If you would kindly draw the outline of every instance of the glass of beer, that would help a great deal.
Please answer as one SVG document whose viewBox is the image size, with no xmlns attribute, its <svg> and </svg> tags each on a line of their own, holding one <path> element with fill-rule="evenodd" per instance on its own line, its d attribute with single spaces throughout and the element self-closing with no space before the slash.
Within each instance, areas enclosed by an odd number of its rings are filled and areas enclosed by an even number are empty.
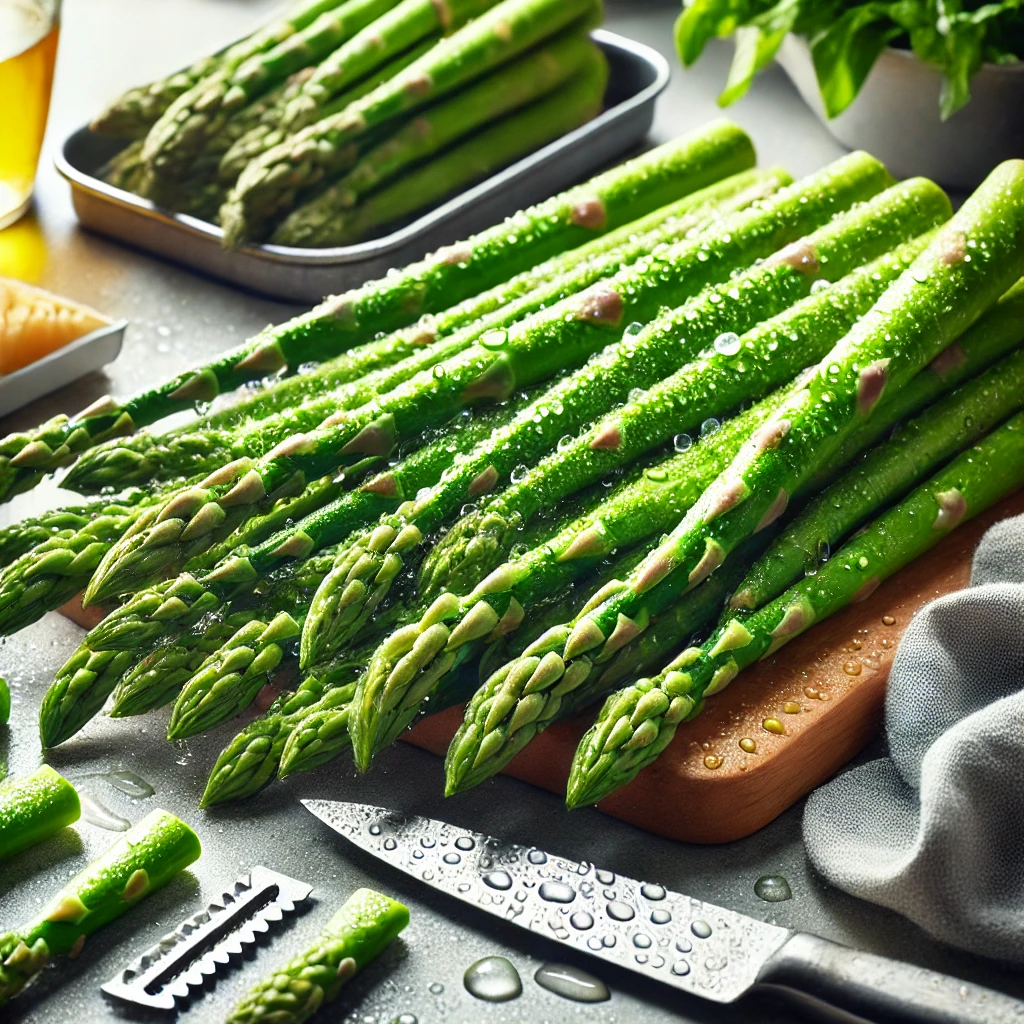
<svg viewBox="0 0 1024 1024">
<path fill-rule="evenodd" d="M 0 228 L 12 223 L 25 212 L 29 205 L 47 119 L 57 47 L 60 0 L 0 0 Z"/>
</svg>

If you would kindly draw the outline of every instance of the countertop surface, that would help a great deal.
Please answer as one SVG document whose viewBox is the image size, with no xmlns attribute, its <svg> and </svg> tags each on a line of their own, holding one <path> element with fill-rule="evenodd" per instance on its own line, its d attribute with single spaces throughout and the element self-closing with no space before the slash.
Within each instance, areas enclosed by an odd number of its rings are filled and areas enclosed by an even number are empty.
<svg viewBox="0 0 1024 1024">
<path fill-rule="evenodd" d="M 167 807 L 196 826 L 206 851 L 196 867 L 88 942 L 79 960 L 63 965 L 3 1011 L 5 1022 L 60 1024 L 133 1018 L 105 1001 L 98 985 L 238 876 L 260 862 L 315 885 L 315 904 L 179 1015 L 188 1024 L 221 1022 L 230 1006 L 273 965 L 306 944 L 344 898 L 361 884 L 382 888 L 410 905 L 413 921 L 400 942 L 352 984 L 325 1020 L 386 1024 L 407 1013 L 423 1024 L 517 1021 L 668 1022 L 790 1021 L 794 1014 L 756 999 L 728 1009 L 709 1005 L 582 958 L 573 961 L 605 978 L 613 992 L 610 1002 L 588 1005 L 568 1002 L 538 987 L 531 978 L 542 962 L 568 960 L 557 945 L 443 899 L 414 881 L 348 848 L 297 805 L 300 796 L 354 799 L 440 818 L 668 886 L 760 918 L 1023 994 L 1024 981 L 994 964 L 937 946 L 909 922 L 826 886 L 808 866 L 801 843 L 799 806 L 750 839 L 714 849 L 666 842 L 588 809 L 568 816 L 557 798 L 503 777 L 454 800 L 443 800 L 441 762 L 402 743 L 380 757 L 374 772 L 360 779 L 345 761 L 270 788 L 253 801 L 204 813 L 196 808 L 208 769 L 234 728 L 176 746 L 164 741 L 165 712 L 125 723 L 100 717 L 48 759 L 72 779 L 115 769 L 131 769 L 155 785 L 156 797 L 133 802 L 94 778 L 88 782 L 108 805 L 134 822 L 155 806 Z M 59 411 L 73 413 L 104 393 L 127 394 L 292 314 L 295 308 L 255 297 L 83 232 L 76 226 L 66 186 L 52 168 L 52 153 L 61 139 L 122 88 L 165 73 L 235 37 L 277 5 L 276 0 L 182 0 L 127 4 L 119 0 L 67 0 L 50 126 L 33 217 L 0 234 L 0 274 L 21 275 L 131 321 L 124 351 L 117 363 L 5 419 L 0 431 L 30 426 Z M 53 614 L 0 646 L 0 672 L 13 686 L 12 727 L 0 730 L 0 758 L 13 774 L 29 771 L 40 761 L 35 714 L 45 687 L 82 636 L 77 627 Z M 763 165 L 782 163 L 796 176 L 814 170 L 842 152 L 775 67 L 728 114 L 753 135 Z M 85 823 L 0 867 L 0 926 L 17 923 L 114 839 L 116 834 Z M 652 138 L 660 142 L 719 115 L 715 97 L 724 80 L 731 49 L 713 45 L 695 72 L 678 71 L 659 107 Z M 676 4 L 642 0 L 609 0 L 606 26 L 658 48 L 676 64 L 671 45 Z M 504 1005 L 478 1002 L 463 989 L 462 974 L 475 960 L 494 953 L 509 956 L 524 978 L 524 996 Z M 0 510 L 0 524 L 71 497 L 49 484 Z M 793 900 L 769 905 L 754 896 L 754 882 L 763 874 L 783 874 L 791 884 Z"/>
</svg>

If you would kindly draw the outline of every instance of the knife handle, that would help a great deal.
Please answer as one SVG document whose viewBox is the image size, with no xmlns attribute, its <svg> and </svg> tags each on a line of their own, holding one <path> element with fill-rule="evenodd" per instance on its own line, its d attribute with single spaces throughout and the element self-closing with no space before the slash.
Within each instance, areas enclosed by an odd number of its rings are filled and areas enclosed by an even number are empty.
<svg viewBox="0 0 1024 1024">
<path fill-rule="evenodd" d="M 798 933 L 792 936 L 765 964 L 758 977 L 758 984 L 788 991 L 794 995 L 810 999 L 828 1009 L 871 1021 L 896 1021 L 916 1024 L 1024 1024 L 1024 1002 L 950 976 L 883 957 L 855 950 L 812 935 Z"/>
</svg>

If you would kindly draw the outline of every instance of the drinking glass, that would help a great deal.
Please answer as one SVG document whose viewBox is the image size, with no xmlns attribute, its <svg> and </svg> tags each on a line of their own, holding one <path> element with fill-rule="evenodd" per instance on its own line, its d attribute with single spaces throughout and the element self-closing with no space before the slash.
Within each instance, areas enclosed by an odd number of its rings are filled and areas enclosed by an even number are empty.
<svg viewBox="0 0 1024 1024">
<path fill-rule="evenodd" d="M 58 40 L 60 0 L 0 0 L 0 229 L 18 219 L 29 206 L 47 119 Z"/>
</svg>

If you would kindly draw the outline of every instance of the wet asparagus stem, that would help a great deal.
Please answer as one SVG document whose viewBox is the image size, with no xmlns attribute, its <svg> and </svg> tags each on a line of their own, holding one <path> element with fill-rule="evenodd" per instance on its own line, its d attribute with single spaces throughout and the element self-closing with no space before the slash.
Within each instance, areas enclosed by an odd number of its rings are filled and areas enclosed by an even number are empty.
<svg viewBox="0 0 1024 1024">
<path fill-rule="evenodd" d="M 321 246 L 335 244 L 332 222 L 365 200 L 362 210 L 375 200 L 365 198 L 368 193 L 403 174 L 400 183 L 422 206 L 428 197 L 416 183 L 420 172 L 407 170 L 478 130 L 487 137 L 517 134 L 522 119 L 511 118 L 498 125 L 502 118 L 560 88 L 568 109 L 573 107 L 571 79 L 605 66 L 604 56 L 584 33 L 571 30 L 500 68 L 409 121 L 388 138 L 362 154 L 349 172 L 340 180 L 287 216 L 274 232 L 272 240 L 279 244 Z M 592 110 L 594 99 L 602 95 L 607 74 L 592 74 L 594 87 L 583 90 L 583 109 Z M 447 169 L 459 173 L 454 157 L 444 161 Z M 520 139 L 517 147 L 523 151 L 534 139 Z M 494 154 L 490 161 L 496 165 L 506 154 Z M 554 111 L 549 103 L 542 108 L 550 114 Z"/>
<path fill-rule="evenodd" d="M 663 543 L 653 550 L 636 572 L 569 623 L 560 652 L 553 652 L 552 669 L 567 673 L 576 661 L 606 660 L 647 627 L 652 607 L 663 600 L 658 591 L 692 588 L 712 573 L 736 545 L 780 517 L 791 495 L 837 455 L 844 440 L 870 418 L 884 392 L 896 392 L 978 318 L 1024 271 L 1024 163 L 1010 162 L 1001 166 L 936 236 L 926 250 L 820 364 L 817 373 L 757 433 Z"/>
<path fill-rule="evenodd" d="M 0 936 L 0 1007 L 18 994 L 48 964 L 60 956 L 77 956 L 90 934 L 128 911 L 145 896 L 161 887 L 200 856 L 201 848 L 195 833 L 184 823 L 166 811 L 155 810 L 122 836 L 99 858 L 68 883 L 42 910 L 37 917 L 18 928 Z"/>
<path fill-rule="evenodd" d="M 220 132 L 231 115 L 295 72 L 314 64 L 396 4 L 397 0 L 344 0 L 270 49 L 253 55 L 234 67 L 224 67 L 204 77 L 170 104 L 146 136 L 142 156 L 148 167 L 159 175 L 170 177 L 183 175 L 209 142 Z"/>
<path fill-rule="evenodd" d="M 75 788 L 52 768 L 45 764 L 30 775 L 7 780 L 0 787 L 0 861 L 39 843 L 76 821 L 80 815 L 80 802 Z"/>
<path fill-rule="evenodd" d="M 281 18 L 271 22 L 251 35 L 214 55 L 203 58 L 163 79 L 130 89 L 116 100 L 90 123 L 90 130 L 99 134 L 125 138 L 142 139 L 171 103 L 201 80 L 215 71 L 236 68 L 247 58 L 270 49 L 310 24 L 320 15 L 339 5 L 342 0 L 314 0 L 294 6 Z"/>
<path fill-rule="evenodd" d="M 771 654 L 804 631 L 853 602 L 868 599 L 881 582 L 939 542 L 955 528 L 1017 488 L 1024 479 L 1024 415 L 1018 414 L 959 457 L 843 546 L 812 576 L 799 582 L 749 616 L 731 617 L 701 647 L 684 650 L 662 673 L 619 691 L 607 700 L 595 724 L 581 741 L 571 770 L 567 799 L 570 808 L 592 803 L 613 793 L 659 756 L 670 743 L 679 723 L 699 713 L 705 699 L 721 691 L 748 665 Z"/>
<path fill-rule="evenodd" d="M 0 442 L 0 499 L 34 486 L 45 475 L 106 438 L 127 434 L 172 413 L 283 369 L 327 358 L 415 322 L 420 316 L 445 310 L 544 261 L 631 222 L 691 192 L 754 164 L 753 149 L 747 136 L 729 122 L 718 122 L 678 139 L 523 212 L 467 240 L 442 249 L 397 273 L 328 299 L 313 310 L 258 335 L 240 347 L 163 384 L 122 401 L 104 398 L 76 417 L 57 416 L 33 430 L 9 435 Z"/>
<path fill-rule="evenodd" d="M 305 128 L 251 162 L 242 172 L 220 213 L 225 245 L 231 248 L 265 236 L 269 223 L 292 207 L 298 194 L 346 167 L 351 146 L 369 131 L 425 107 L 430 102 L 455 91 L 595 10 L 594 0 L 504 0 L 438 44 L 393 79 L 342 112 Z"/>
<path fill-rule="evenodd" d="M 272 1021 L 276 1024 L 303 1024 L 323 1005 L 333 1002 L 346 982 L 384 950 L 408 924 L 409 912 L 405 906 L 373 890 L 361 889 L 355 892 L 328 923 L 311 947 L 288 963 L 280 966 L 249 994 L 234 1010 L 228 1019 L 228 1024 L 247 1024 L 258 1021 Z"/>
</svg>

